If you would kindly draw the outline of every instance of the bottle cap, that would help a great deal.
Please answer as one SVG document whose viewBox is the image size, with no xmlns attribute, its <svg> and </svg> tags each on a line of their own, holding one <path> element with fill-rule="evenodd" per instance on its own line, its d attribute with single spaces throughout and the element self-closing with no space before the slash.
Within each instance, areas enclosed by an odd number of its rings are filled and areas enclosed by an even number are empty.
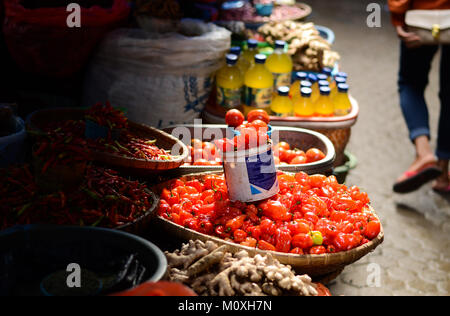
<svg viewBox="0 0 450 316">
<path fill-rule="evenodd" d="M 341 77 L 346 79 L 348 78 L 348 74 L 344 72 L 338 72 L 336 75 L 336 77 Z"/>
<path fill-rule="evenodd" d="M 241 52 L 241 47 L 237 46 L 234 46 L 230 48 L 230 53 L 235 55 L 240 56 Z"/>
<path fill-rule="evenodd" d="M 328 79 L 328 76 L 324 74 L 317 74 L 317 77 L 319 81 L 323 81 Z"/>
<path fill-rule="evenodd" d="M 326 80 L 322 80 L 318 81 L 318 83 L 319 87 L 326 86 L 324 87 L 329 87 L 329 82 Z"/>
<path fill-rule="evenodd" d="M 338 84 L 338 91 L 340 92 L 347 93 L 349 90 L 349 85 L 344 83 L 340 83 L 342 84 Z"/>
<path fill-rule="evenodd" d="M 227 54 L 226 57 L 226 63 L 229 65 L 234 65 L 236 64 L 238 60 L 238 56 L 234 54 Z"/>
<path fill-rule="evenodd" d="M 310 88 L 312 87 L 312 83 L 310 81 L 304 80 L 300 82 L 300 85 L 301 87 Z"/>
<path fill-rule="evenodd" d="M 326 75 L 327 77 L 331 77 L 332 75 L 333 70 L 329 67 L 325 67 L 322 69 L 322 73 Z"/>
<path fill-rule="evenodd" d="M 312 91 L 312 89 L 307 87 L 302 87 L 300 90 L 302 96 L 305 97 L 311 97 Z"/>
<path fill-rule="evenodd" d="M 277 40 L 276 42 L 275 40 L 275 49 L 283 49 L 283 51 L 286 45 L 286 42 L 281 40 Z"/>
<path fill-rule="evenodd" d="M 340 84 L 347 83 L 347 79 L 343 77 L 335 77 L 335 79 L 334 79 L 337 84 Z"/>
<path fill-rule="evenodd" d="M 258 44 L 258 41 L 253 39 L 249 39 L 247 42 L 248 48 L 253 48 L 251 49 L 257 48 Z"/>
<path fill-rule="evenodd" d="M 267 56 L 263 54 L 259 54 L 255 55 L 255 63 L 260 64 L 264 64 L 266 62 Z"/>
<path fill-rule="evenodd" d="M 278 90 L 278 95 L 283 96 L 288 96 L 290 91 L 290 88 L 286 86 L 280 86 L 279 88 L 278 86 L 277 92 Z"/>
<path fill-rule="evenodd" d="M 326 86 L 322 86 L 321 88 L 320 86 L 320 94 L 324 96 L 329 96 L 331 91 L 331 89 L 330 88 Z"/>
<path fill-rule="evenodd" d="M 298 81 L 296 80 L 300 81 L 307 80 L 308 76 L 308 74 L 304 72 L 296 72 L 295 75 L 295 80 Z"/>
<path fill-rule="evenodd" d="M 308 73 L 308 80 L 312 83 L 314 84 L 315 83 L 318 81 L 317 76 L 314 74 L 310 73 L 309 75 Z"/>
</svg>

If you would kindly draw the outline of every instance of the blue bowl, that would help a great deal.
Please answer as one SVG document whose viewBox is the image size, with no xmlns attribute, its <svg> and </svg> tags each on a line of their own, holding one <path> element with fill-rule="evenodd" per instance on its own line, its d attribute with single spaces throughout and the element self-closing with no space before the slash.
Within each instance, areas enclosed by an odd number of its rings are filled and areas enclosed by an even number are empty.
<svg viewBox="0 0 450 316">
<path fill-rule="evenodd" d="M 17 117 L 15 119 L 16 128 L 14 133 L 8 136 L 0 137 L 0 168 L 5 168 L 13 164 L 22 163 L 25 158 L 25 143 L 27 135 L 24 122 L 21 118 Z"/>
<path fill-rule="evenodd" d="M 316 25 L 315 27 L 319 32 L 321 37 L 328 41 L 331 45 L 332 44 L 335 42 L 336 36 L 335 38 L 335 33 L 330 29 L 324 26 Z"/>
<path fill-rule="evenodd" d="M 272 4 L 255 4 L 255 8 L 258 15 L 263 16 L 271 16 L 273 11 L 274 5 Z"/>
</svg>

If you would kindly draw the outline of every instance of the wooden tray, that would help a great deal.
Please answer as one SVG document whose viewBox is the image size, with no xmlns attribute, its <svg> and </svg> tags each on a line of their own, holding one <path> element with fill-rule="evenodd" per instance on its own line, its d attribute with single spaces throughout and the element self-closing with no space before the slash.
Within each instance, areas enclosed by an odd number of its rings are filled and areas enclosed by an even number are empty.
<svg viewBox="0 0 450 316">
<path fill-rule="evenodd" d="M 380 233 L 376 238 L 365 244 L 351 250 L 332 254 L 310 255 L 299 255 L 276 252 L 270 252 L 273 256 L 283 264 L 290 265 L 295 269 L 297 273 L 310 275 L 311 277 L 324 283 L 327 283 L 335 278 L 344 270 L 345 266 L 350 265 L 376 249 L 384 241 L 384 231 L 382 227 Z M 246 250 L 252 255 L 268 253 L 265 251 L 248 247 L 225 241 L 219 238 L 207 235 L 188 229 L 162 218 L 157 216 L 154 220 L 154 225 L 156 225 L 169 235 L 184 240 L 201 240 L 205 242 L 210 240 L 220 245 L 227 245 L 230 251 L 234 253 L 242 250 Z M 182 179 L 188 180 L 197 179 L 208 174 L 218 174 L 213 172 L 200 174 L 183 176 Z M 157 195 L 167 184 L 167 183 L 163 183 L 154 188 Z"/>
<path fill-rule="evenodd" d="M 274 22 L 280 23 L 288 21 L 298 21 L 306 19 L 307 17 L 311 15 L 312 11 L 312 7 L 305 3 L 296 2 L 293 6 L 295 6 L 303 10 L 303 13 L 297 15 L 293 15 L 285 18 L 283 19 L 276 19 L 278 20 L 270 19 L 269 17 L 262 19 L 258 21 L 253 20 L 251 21 L 243 21 L 245 24 L 247 28 L 256 30 L 257 29 L 261 26 L 267 23 Z"/>
<path fill-rule="evenodd" d="M 181 155 L 171 160 L 166 161 L 156 160 L 148 160 L 124 157 L 110 153 L 94 151 L 92 154 L 93 160 L 104 164 L 129 170 L 146 172 L 147 171 L 156 172 L 174 169 L 182 165 L 188 154 L 187 147 L 178 139 L 162 131 L 155 128 L 129 121 L 129 128 L 131 132 L 137 136 L 148 139 L 156 139 L 156 146 L 163 149 L 170 150 L 175 147 L 180 149 Z M 84 119 L 84 110 L 77 108 L 62 108 L 58 109 L 47 109 L 38 111 L 32 114 L 27 121 L 27 129 L 33 131 L 38 131 L 42 130 L 43 126 L 56 121 L 73 120 L 80 120 Z"/>
</svg>

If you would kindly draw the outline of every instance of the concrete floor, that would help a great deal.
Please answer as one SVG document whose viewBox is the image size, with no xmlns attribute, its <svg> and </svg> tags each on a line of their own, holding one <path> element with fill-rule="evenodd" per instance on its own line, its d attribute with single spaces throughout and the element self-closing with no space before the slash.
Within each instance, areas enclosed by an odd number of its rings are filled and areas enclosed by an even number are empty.
<svg viewBox="0 0 450 316">
<path fill-rule="evenodd" d="M 308 20 L 329 27 L 336 33 L 336 42 L 334 47 L 342 56 L 341 69 L 349 73 L 352 93 L 359 103 L 361 110 L 358 122 L 352 130 L 353 134 L 348 150 L 358 158 L 358 166 L 347 178 L 347 183 L 358 185 L 369 193 L 374 207 L 381 218 L 385 231 L 385 241 L 376 251 L 354 264 L 346 268 L 339 278 L 331 284 L 330 288 L 334 295 L 450 295 L 450 198 L 444 198 L 432 192 L 431 186 L 427 185 L 417 192 L 403 196 L 392 193 L 392 183 L 413 162 L 414 150 L 408 139 L 408 133 L 400 110 L 396 85 L 399 54 L 399 43 L 385 7 L 387 1 L 376 1 L 384 7 L 381 28 L 368 28 L 366 22 L 368 14 L 366 10 L 368 4 L 375 1 L 359 0 L 311 0 L 306 2 L 313 7 L 314 13 Z M 430 85 L 427 91 L 427 97 L 431 114 L 431 123 L 434 133 L 434 144 L 440 105 L 438 98 L 438 74 L 439 58 L 436 58 L 430 78 Z"/>
</svg>

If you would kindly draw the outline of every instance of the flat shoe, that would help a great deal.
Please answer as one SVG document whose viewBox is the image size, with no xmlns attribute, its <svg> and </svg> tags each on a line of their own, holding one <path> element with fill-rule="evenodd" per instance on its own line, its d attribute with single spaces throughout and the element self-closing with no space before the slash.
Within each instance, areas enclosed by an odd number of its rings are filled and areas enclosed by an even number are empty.
<svg viewBox="0 0 450 316">
<path fill-rule="evenodd" d="M 444 190 L 433 188 L 433 191 L 440 194 L 450 194 L 450 185 L 445 189 Z"/>
<path fill-rule="evenodd" d="M 439 189 L 433 188 L 433 191 L 439 194 L 450 194 L 450 184 L 446 187 L 448 188 L 443 189 Z M 450 172 L 449 174 L 449 179 L 450 177 Z"/>
<path fill-rule="evenodd" d="M 394 192 L 404 194 L 412 192 L 417 190 L 421 187 L 428 182 L 438 178 L 438 177 L 442 175 L 442 170 L 435 166 L 430 166 L 424 168 L 419 171 L 415 172 L 405 172 L 406 179 L 402 181 L 396 183 L 393 188 Z"/>
</svg>

